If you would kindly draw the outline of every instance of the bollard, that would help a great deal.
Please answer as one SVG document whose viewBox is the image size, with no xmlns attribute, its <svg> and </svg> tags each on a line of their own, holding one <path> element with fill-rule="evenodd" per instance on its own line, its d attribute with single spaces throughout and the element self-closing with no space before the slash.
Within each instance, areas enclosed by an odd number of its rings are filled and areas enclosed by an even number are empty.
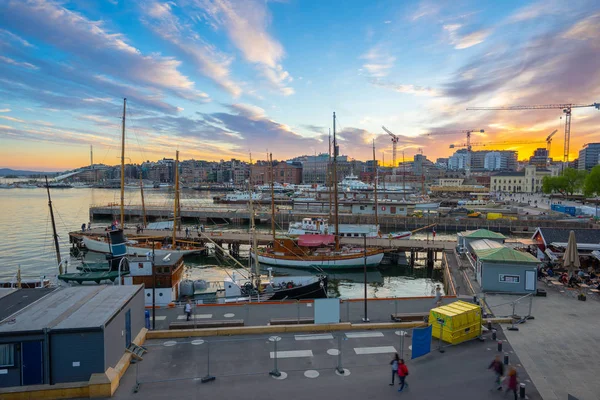
<svg viewBox="0 0 600 400">
<path fill-rule="evenodd" d="M 525 386 L 527 386 L 523 383 L 520 383 L 519 392 L 519 396 L 521 399 L 525 399 L 526 398 L 525 393 Z"/>
<path fill-rule="evenodd" d="M 344 374 L 344 369 L 342 365 L 342 334 L 339 334 L 338 337 L 338 364 L 336 368 L 337 372 L 340 374 Z"/>
<path fill-rule="evenodd" d="M 497 340 L 497 332 L 494 328 L 492 331 L 492 340 Z"/>
<path fill-rule="evenodd" d="M 498 340 L 497 345 L 497 350 L 498 352 L 502 352 L 502 340 Z"/>
<path fill-rule="evenodd" d="M 150 330 L 150 314 L 149 310 L 145 310 L 145 323 L 146 329 Z"/>
<path fill-rule="evenodd" d="M 277 350 L 277 343 L 280 338 L 275 336 L 273 336 L 274 350 L 274 369 L 268 373 L 268 374 L 276 377 L 280 377 L 281 373 L 278 369 L 277 361 L 278 357 Z"/>
<path fill-rule="evenodd" d="M 474 295 L 473 298 L 473 302 L 476 304 L 478 304 L 478 300 L 476 295 Z"/>
<path fill-rule="evenodd" d="M 504 353 L 504 364 L 507 365 L 509 364 L 509 357 L 508 353 Z"/>
</svg>

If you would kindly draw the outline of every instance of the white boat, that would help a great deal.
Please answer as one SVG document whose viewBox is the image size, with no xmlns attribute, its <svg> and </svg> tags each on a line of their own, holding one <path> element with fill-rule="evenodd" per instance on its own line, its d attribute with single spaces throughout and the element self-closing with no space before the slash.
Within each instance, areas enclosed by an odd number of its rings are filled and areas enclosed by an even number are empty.
<svg viewBox="0 0 600 400">
<path fill-rule="evenodd" d="M 218 196 L 213 198 L 214 203 L 247 203 L 250 199 L 251 195 L 253 201 L 259 201 L 263 199 L 262 193 L 258 193 L 252 192 L 252 194 L 247 191 L 241 192 L 240 190 L 235 192 L 226 194 L 224 197 Z"/>
<path fill-rule="evenodd" d="M 364 234 L 369 238 L 380 238 L 405 239 L 409 239 L 412 233 L 410 231 L 394 232 L 387 235 L 381 233 L 378 225 L 371 224 L 339 224 L 339 237 L 363 237 Z M 291 223 L 288 230 L 289 235 L 324 234 L 336 234 L 334 227 L 329 225 L 327 218 L 315 217 L 317 218 L 303 218 L 301 222 Z"/>
<path fill-rule="evenodd" d="M 350 191 L 368 191 L 373 190 L 373 186 L 365 183 L 359 180 L 357 176 L 353 175 L 348 175 L 338 184 L 339 190 Z"/>
<path fill-rule="evenodd" d="M 173 258 L 176 258 L 188 255 L 200 253 L 201 250 L 197 248 L 188 249 L 182 248 L 169 248 L 168 246 L 161 248 L 155 248 L 154 253 L 156 257 L 163 257 L 171 254 Z M 108 254 L 110 252 L 109 243 L 102 238 L 93 239 L 93 238 L 87 236 L 83 236 L 83 242 L 87 249 L 91 251 Z M 127 241 L 127 255 L 145 255 L 153 252 L 152 247 L 141 246 L 135 241 Z"/>
</svg>

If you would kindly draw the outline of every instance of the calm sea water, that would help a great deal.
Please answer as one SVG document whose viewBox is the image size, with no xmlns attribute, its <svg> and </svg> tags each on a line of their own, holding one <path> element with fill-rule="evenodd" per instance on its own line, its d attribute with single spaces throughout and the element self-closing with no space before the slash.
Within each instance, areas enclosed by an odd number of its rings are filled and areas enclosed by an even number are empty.
<svg viewBox="0 0 600 400">
<path fill-rule="evenodd" d="M 0 245 L 0 279 L 6 280 L 15 276 L 20 265 L 23 278 L 51 277 L 58 273 L 46 189 L 32 189 L 0 189 L 0 227 L 2 234 L 2 241 Z M 72 188 L 51 190 L 52 201 L 62 257 L 68 257 L 70 248 L 68 232 L 80 229 L 81 224 L 89 222 L 89 206 L 96 204 L 119 203 L 120 190 L 108 189 Z M 442 278 L 436 270 L 433 276 L 427 276 L 426 268 L 413 268 L 393 265 L 370 270 L 367 275 L 369 297 L 382 297 L 431 295 L 437 282 Z M 192 279 L 221 280 L 229 274 L 234 264 L 228 260 L 218 260 L 213 257 L 196 257 L 186 261 L 188 277 Z M 330 274 L 332 296 L 356 298 L 363 296 L 364 276 L 362 270 Z M 190 190 L 182 190 L 181 205 L 212 205 L 212 198 L 216 193 Z M 173 206 L 173 191 L 165 189 L 145 189 L 145 202 L 149 204 Z M 125 192 L 125 204 L 141 204 L 140 190 L 130 189 Z M 102 261 L 104 256 L 88 252 L 84 258 L 88 261 Z M 299 274 L 299 271 L 275 269 L 274 274 L 285 275 Z M 80 261 L 71 256 L 69 271 L 73 272 Z M 242 264 L 247 265 L 248 246 L 242 248 Z M 233 229 L 244 228 L 240 226 L 229 226 Z M 444 239 L 444 235 L 438 234 L 437 239 Z"/>
</svg>

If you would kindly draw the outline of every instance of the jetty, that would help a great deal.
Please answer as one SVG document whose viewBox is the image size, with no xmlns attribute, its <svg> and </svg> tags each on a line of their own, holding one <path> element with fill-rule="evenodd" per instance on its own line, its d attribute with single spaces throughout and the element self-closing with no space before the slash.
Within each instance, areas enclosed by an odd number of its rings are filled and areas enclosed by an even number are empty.
<svg viewBox="0 0 600 400">
<path fill-rule="evenodd" d="M 513 231 L 524 231 L 534 227 L 571 229 L 578 228 L 593 228 L 592 223 L 586 219 L 556 220 L 537 215 L 523 216 L 517 219 L 501 219 L 489 220 L 481 218 L 472 218 L 452 216 L 441 217 L 437 214 L 418 216 L 388 215 L 378 215 L 378 223 L 383 230 L 412 230 L 435 223 L 437 232 L 456 232 L 466 230 L 474 230 L 482 228 L 509 234 Z M 182 205 L 178 216 L 185 222 L 212 224 L 221 222 L 234 224 L 249 225 L 250 214 L 246 205 L 228 205 L 224 206 L 206 205 L 200 206 Z M 280 226 L 286 226 L 290 223 L 309 217 L 328 217 L 329 213 L 316 213 L 312 211 L 293 210 L 288 206 L 277 206 L 275 214 L 275 221 Z M 106 205 L 94 205 L 89 208 L 89 219 L 94 222 L 113 219 L 120 214 L 119 204 L 113 203 Z M 171 206 L 163 205 L 146 205 L 145 209 L 146 217 L 150 220 L 172 219 L 173 211 Z M 375 215 L 339 213 L 339 223 L 346 224 L 375 224 Z M 127 205 L 124 209 L 125 220 L 135 224 L 143 220 L 144 211 L 141 205 Z M 270 222 L 272 217 L 270 207 L 256 207 L 255 212 L 255 222 Z"/>
</svg>

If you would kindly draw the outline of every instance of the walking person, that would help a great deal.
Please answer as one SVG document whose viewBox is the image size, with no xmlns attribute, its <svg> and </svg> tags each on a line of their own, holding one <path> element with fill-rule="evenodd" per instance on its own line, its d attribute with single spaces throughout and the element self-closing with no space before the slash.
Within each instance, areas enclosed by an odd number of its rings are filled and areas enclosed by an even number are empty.
<svg viewBox="0 0 600 400">
<path fill-rule="evenodd" d="M 488 368 L 493 370 L 496 376 L 496 380 L 495 381 L 497 387 L 497 391 L 502 389 L 502 378 L 504 374 L 504 366 L 501 360 L 499 355 L 497 355 L 493 361 L 491 363 Z"/>
<path fill-rule="evenodd" d="M 390 364 L 392 368 L 392 382 L 388 385 L 393 386 L 395 381 L 395 377 L 398 373 L 399 362 L 400 360 L 398 353 L 396 353 Z"/>
<path fill-rule="evenodd" d="M 185 231 L 186 238 L 189 238 L 189 228 L 187 227 L 186 226 Z"/>
<path fill-rule="evenodd" d="M 517 400 L 517 395 L 518 381 L 516 369 L 513 367 L 511 367 L 508 373 L 507 381 L 506 386 L 506 390 L 505 394 L 509 392 L 510 391 L 512 391 L 514 395 L 514 400 Z"/>
<path fill-rule="evenodd" d="M 400 387 L 397 392 L 402 392 L 406 386 L 407 387 L 408 387 L 408 383 L 406 383 L 406 378 L 409 374 L 408 368 L 407 367 L 404 361 L 404 359 L 400 359 L 399 361 L 398 370 L 399 381 Z"/>
<path fill-rule="evenodd" d="M 186 321 L 190 321 L 191 317 L 192 309 L 191 305 L 191 301 L 189 299 L 186 304 L 184 309 L 186 316 Z"/>
<path fill-rule="evenodd" d="M 435 299 L 434 299 L 436 308 L 437 307 L 440 307 L 442 303 L 442 298 L 441 289 L 439 285 L 437 285 L 435 291 Z"/>
</svg>

